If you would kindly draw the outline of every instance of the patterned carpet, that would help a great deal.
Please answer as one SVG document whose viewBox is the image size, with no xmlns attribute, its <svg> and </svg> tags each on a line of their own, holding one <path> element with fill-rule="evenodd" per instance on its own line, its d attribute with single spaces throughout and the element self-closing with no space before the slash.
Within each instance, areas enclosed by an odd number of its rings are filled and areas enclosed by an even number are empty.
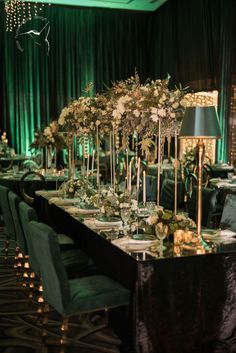
<svg viewBox="0 0 236 353">
<path fill-rule="evenodd" d="M 128 350 L 121 348 L 121 343 L 117 336 L 110 327 L 105 327 L 107 319 L 102 312 L 93 316 L 87 315 L 79 319 L 74 317 L 70 322 L 66 336 L 67 338 L 66 343 L 62 344 L 60 342 L 61 338 L 60 329 L 61 320 L 58 314 L 50 308 L 47 313 L 47 315 L 38 313 L 39 309 L 36 294 L 32 300 L 28 298 L 29 289 L 22 287 L 22 280 L 18 281 L 13 268 L 14 252 L 14 244 L 10 244 L 8 260 L 7 265 L 4 264 L 4 230 L 0 230 L 0 237 L 1 238 L 0 245 L 0 353 L 68 353 L 92 353 L 96 352 L 119 353 L 128 352 Z M 84 332 L 91 329 L 91 334 L 82 338 Z M 99 327 L 103 327 L 103 329 L 96 332 Z"/>
</svg>

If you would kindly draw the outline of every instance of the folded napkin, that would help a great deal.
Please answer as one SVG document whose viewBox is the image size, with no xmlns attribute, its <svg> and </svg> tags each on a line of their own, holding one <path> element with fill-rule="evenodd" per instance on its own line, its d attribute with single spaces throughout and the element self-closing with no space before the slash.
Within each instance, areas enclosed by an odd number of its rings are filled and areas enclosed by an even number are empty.
<svg viewBox="0 0 236 353">
<path fill-rule="evenodd" d="M 113 228 L 118 229 L 122 227 L 122 221 L 118 220 L 117 222 L 106 222 L 100 221 L 94 218 L 95 219 L 88 219 L 84 220 L 84 224 L 90 228 L 96 230 L 112 230 Z"/>
<path fill-rule="evenodd" d="M 158 241 L 157 239 L 151 240 L 136 240 L 128 237 L 124 237 L 122 238 L 115 239 L 111 242 L 115 245 L 123 250 L 132 252 L 137 251 L 141 251 L 146 250 L 151 246 L 155 245 L 159 242 Z"/>
<path fill-rule="evenodd" d="M 59 191 L 57 190 L 37 190 L 36 189 L 35 194 L 38 196 L 53 197 L 59 196 Z"/>
<path fill-rule="evenodd" d="M 211 240 L 218 242 L 226 242 L 224 241 L 236 242 L 236 238 L 233 237 L 236 236 L 236 233 L 228 229 L 222 230 L 215 230 L 217 231 L 211 230 L 205 230 L 205 232 L 203 228 L 202 232 L 202 236 L 204 239 Z"/>
<path fill-rule="evenodd" d="M 64 208 L 66 212 L 68 212 L 70 214 L 77 214 L 78 212 L 78 208 L 75 206 L 65 206 Z"/>
<path fill-rule="evenodd" d="M 232 188 L 236 187 L 236 185 L 233 181 L 233 183 L 228 181 L 221 181 L 219 182 L 215 185 L 219 188 L 224 187 L 234 187 Z"/>
<path fill-rule="evenodd" d="M 79 203 L 80 199 L 78 198 L 66 198 L 56 197 L 52 197 L 51 199 L 50 197 L 49 204 L 54 204 L 63 206 L 64 205 L 71 205 L 77 203 Z"/>
<path fill-rule="evenodd" d="M 88 209 L 78 208 L 77 211 L 79 214 L 95 214 L 100 212 L 100 210 L 98 209 Z"/>
</svg>

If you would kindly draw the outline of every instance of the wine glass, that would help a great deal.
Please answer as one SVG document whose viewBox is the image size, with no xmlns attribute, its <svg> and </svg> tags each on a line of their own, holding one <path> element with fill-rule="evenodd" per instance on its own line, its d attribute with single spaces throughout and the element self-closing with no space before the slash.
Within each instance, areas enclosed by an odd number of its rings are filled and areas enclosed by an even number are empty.
<svg viewBox="0 0 236 353">
<path fill-rule="evenodd" d="M 159 251 L 161 255 L 164 249 L 165 251 L 166 247 L 163 244 L 163 240 L 167 237 L 168 233 L 168 225 L 163 224 L 162 222 L 155 224 L 155 233 L 160 242 L 159 246 L 158 247 L 158 251 Z"/>
<path fill-rule="evenodd" d="M 124 234 L 127 235 L 128 229 L 128 222 L 131 216 L 131 208 L 129 207 L 124 207 L 126 208 L 121 208 L 120 212 L 121 218 L 123 222 L 123 226 Z"/>
<path fill-rule="evenodd" d="M 154 212 L 156 207 L 156 203 L 152 201 L 148 201 L 147 203 L 146 201 L 147 212 L 148 210 L 149 215 L 153 215 Z"/>
</svg>

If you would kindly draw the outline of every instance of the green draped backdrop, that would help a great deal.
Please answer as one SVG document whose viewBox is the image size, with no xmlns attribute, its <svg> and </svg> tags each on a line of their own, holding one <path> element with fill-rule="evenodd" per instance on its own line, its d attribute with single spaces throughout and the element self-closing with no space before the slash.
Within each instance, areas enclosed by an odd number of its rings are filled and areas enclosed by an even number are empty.
<svg viewBox="0 0 236 353">
<path fill-rule="evenodd" d="M 95 9 L 55 6 L 46 9 L 42 14 L 50 22 L 50 33 L 48 38 L 50 43 L 50 52 L 47 56 L 46 45 L 38 46 L 28 38 L 22 39 L 23 52 L 16 47 L 15 33 L 6 33 L 4 21 L 4 4 L 0 2 L 0 38 L 1 42 L 0 53 L 1 72 L 0 95 L 0 128 L 6 130 L 11 144 L 18 153 L 28 151 L 28 146 L 32 142 L 34 130 L 58 117 L 61 110 L 69 101 L 84 94 L 83 90 L 90 81 L 94 83 L 94 92 L 100 92 L 113 81 L 128 78 L 137 69 L 143 82 L 146 78 L 165 78 L 169 72 L 172 85 L 180 83 L 184 86 L 190 86 L 190 91 L 218 89 L 219 93 L 219 113 L 223 136 L 218 149 L 218 159 L 227 159 L 227 124 L 229 117 L 230 97 L 235 65 L 235 28 L 236 2 L 232 0 L 169 0 L 154 13 L 134 12 L 117 10 Z"/>
</svg>

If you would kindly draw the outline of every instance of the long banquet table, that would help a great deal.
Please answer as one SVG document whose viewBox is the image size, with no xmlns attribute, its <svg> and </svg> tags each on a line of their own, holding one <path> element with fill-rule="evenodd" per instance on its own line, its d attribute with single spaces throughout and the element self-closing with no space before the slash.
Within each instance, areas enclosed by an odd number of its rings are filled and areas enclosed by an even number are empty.
<svg viewBox="0 0 236 353">
<path fill-rule="evenodd" d="M 75 244 L 92 257 L 102 272 L 118 281 L 131 290 L 132 298 L 130 305 L 131 315 L 131 320 L 129 324 L 135 353 L 225 353 L 234 352 L 236 339 L 236 253 L 232 250 L 209 254 L 177 257 L 171 256 L 161 259 L 148 257 L 144 260 L 135 254 L 128 254 L 83 224 L 80 220 L 66 212 L 60 207 L 53 204 L 49 204 L 47 199 L 41 196 L 36 196 L 35 207 L 40 216 L 41 220 L 47 223 L 56 225 L 64 232 L 73 237 Z"/>
</svg>

